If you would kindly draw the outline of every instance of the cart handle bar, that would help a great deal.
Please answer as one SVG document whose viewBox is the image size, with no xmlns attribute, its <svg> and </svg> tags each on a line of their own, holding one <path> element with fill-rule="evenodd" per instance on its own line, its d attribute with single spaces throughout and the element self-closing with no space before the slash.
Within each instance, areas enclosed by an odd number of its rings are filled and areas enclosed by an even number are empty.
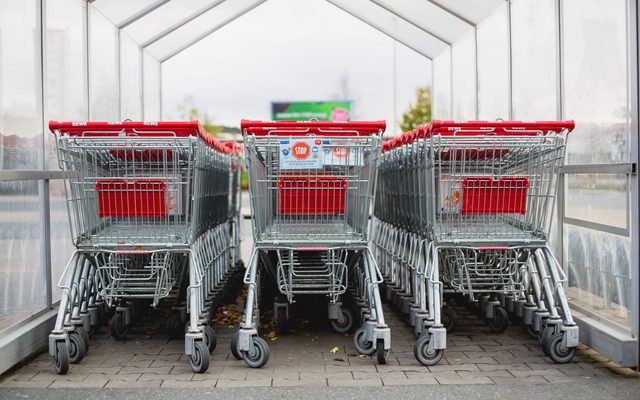
<svg viewBox="0 0 640 400">
<path fill-rule="evenodd" d="M 314 120 L 306 121 L 265 121 L 241 120 L 241 130 L 246 134 L 252 134 L 258 136 L 265 136 L 269 135 L 280 136 L 288 136 L 314 134 L 329 136 L 375 135 L 376 134 L 382 135 L 386 128 L 386 121 L 382 120 L 376 121 L 318 121 Z"/>
<path fill-rule="evenodd" d="M 208 144 L 220 152 L 226 154 L 231 154 L 235 150 L 230 146 L 222 143 L 206 132 L 198 121 L 140 121 L 110 122 L 69 122 L 49 121 L 49 130 L 54 134 L 58 131 L 61 135 L 76 136 L 84 136 L 88 134 L 92 136 L 96 136 L 107 137 L 124 135 L 131 136 L 142 134 L 148 137 L 164 137 L 168 136 L 179 137 L 184 137 L 199 136 Z"/>
</svg>

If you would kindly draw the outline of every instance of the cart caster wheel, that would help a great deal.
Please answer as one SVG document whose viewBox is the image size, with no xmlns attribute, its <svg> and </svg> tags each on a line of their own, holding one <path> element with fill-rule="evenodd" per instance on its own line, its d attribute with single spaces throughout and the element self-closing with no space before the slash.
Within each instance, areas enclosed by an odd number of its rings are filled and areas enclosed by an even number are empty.
<svg viewBox="0 0 640 400">
<path fill-rule="evenodd" d="M 129 325 L 125 324 L 124 315 L 122 312 L 117 312 L 112 318 L 111 323 L 111 327 L 110 331 L 113 338 L 117 340 L 121 340 L 125 338 L 129 330 Z"/>
<path fill-rule="evenodd" d="M 336 332 L 342 334 L 347 333 L 351 331 L 354 325 L 354 319 L 353 314 L 351 310 L 345 307 L 341 307 L 341 310 L 343 319 L 342 323 L 337 320 L 332 320 L 330 321 L 332 329 Z"/>
<path fill-rule="evenodd" d="M 430 334 L 425 332 L 418 338 L 414 344 L 414 355 L 417 361 L 426 366 L 433 366 L 440 362 L 443 357 L 443 349 L 436 349 L 430 350 L 429 347 L 430 338 Z"/>
<path fill-rule="evenodd" d="M 238 340 L 239 334 L 240 333 L 236 332 L 232 335 L 231 340 L 231 345 L 230 343 L 231 352 L 232 356 L 237 360 L 241 360 L 242 359 L 242 355 L 240 353 L 237 348 L 238 344 Z"/>
<path fill-rule="evenodd" d="M 88 332 L 88 335 L 91 337 L 98 333 L 100 329 L 100 325 L 98 324 L 94 325 L 90 325 L 90 328 Z"/>
<path fill-rule="evenodd" d="M 545 352 L 553 362 L 560 364 L 564 364 L 568 363 L 572 360 L 575 355 L 576 351 L 576 347 L 568 347 L 564 346 L 562 342 L 564 333 L 560 332 L 553 335 L 546 340 L 546 350 Z"/>
<path fill-rule="evenodd" d="M 379 364 L 383 365 L 387 363 L 387 359 L 390 351 L 389 350 L 384 348 L 384 339 L 378 339 L 376 345 L 376 356 L 378 364 Z"/>
<path fill-rule="evenodd" d="M 248 351 L 241 351 L 242 357 L 247 365 L 252 368 L 260 368 L 268 362 L 269 358 L 269 346 L 265 340 L 258 336 L 254 336 L 252 339 L 253 343 L 252 349 Z"/>
<path fill-rule="evenodd" d="M 85 342 L 79 334 L 74 332 L 69 334 L 69 339 L 68 358 L 70 363 L 75 364 L 81 362 L 84 357 L 85 357 L 87 350 Z"/>
<path fill-rule="evenodd" d="M 238 349 L 238 344 L 239 334 L 237 331 L 231 336 L 231 340 L 230 347 L 232 356 L 237 360 L 242 360 L 242 356 L 240 353 Z"/>
<path fill-rule="evenodd" d="M 217 338 L 214 329 L 210 326 L 205 324 L 204 329 L 204 341 L 208 348 L 210 353 L 214 351 L 217 345 Z"/>
<path fill-rule="evenodd" d="M 181 315 L 179 311 L 171 311 L 167 319 L 166 327 L 168 335 L 170 339 L 175 340 L 183 338 L 185 333 L 184 326 L 182 320 Z"/>
<path fill-rule="evenodd" d="M 539 333 L 538 338 L 542 349 L 544 354 L 548 356 L 549 356 L 548 351 L 548 345 L 555 332 L 555 330 L 553 326 L 547 326 Z"/>
<path fill-rule="evenodd" d="M 85 346 L 88 352 L 89 346 L 90 336 L 88 331 L 82 326 L 77 326 L 74 330 L 78 333 L 85 343 Z"/>
<path fill-rule="evenodd" d="M 493 311 L 493 317 L 488 320 L 488 325 L 492 333 L 502 333 L 507 329 L 508 325 L 508 316 L 506 311 L 501 307 L 495 307 Z"/>
<path fill-rule="evenodd" d="M 194 373 L 203 373 L 208 370 L 210 358 L 208 347 L 203 341 L 198 341 L 194 343 L 193 355 L 192 353 L 189 357 L 189 363 Z"/>
<path fill-rule="evenodd" d="M 278 334 L 283 335 L 287 333 L 288 323 L 286 309 L 282 307 L 281 307 L 277 309 L 277 330 Z"/>
<path fill-rule="evenodd" d="M 522 321 L 520 325 L 522 329 L 522 330 L 526 332 L 531 338 L 536 338 L 537 340 L 538 335 L 536 331 L 534 330 L 533 325 L 528 325 L 523 322 Z"/>
<path fill-rule="evenodd" d="M 60 341 L 56 343 L 55 362 L 55 370 L 58 375 L 64 375 L 68 372 L 70 363 L 69 358 L 69 349 L 64 341 Z"/>
<path fill-rule="evenodd" d="M 457 325 L 457 316 L 455 312 L 449 305 L 444 305 L 441 310 L 441 321 L 442 325 L 446 328 L 447 333 L 450 333 L 454 331 Z"/>
<path fill-rule="evenodd" d="M 370 356 L 374 354 L 375 350 L 372 342 L 368 341 L 366 338 L 366 334 L 365 329 L 362 327 L 355 331 L 353 336 L 353 340 L 354 346 L 359 353 L 365 355 Z"/>
</svg>

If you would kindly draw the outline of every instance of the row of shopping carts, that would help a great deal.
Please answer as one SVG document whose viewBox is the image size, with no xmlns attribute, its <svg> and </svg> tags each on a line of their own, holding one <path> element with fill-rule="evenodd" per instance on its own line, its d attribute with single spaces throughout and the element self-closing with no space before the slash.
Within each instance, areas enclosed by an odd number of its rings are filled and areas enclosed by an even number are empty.
<svg viewBox="0 0 640 400">
<path fill-rule="evenodd" d="M 49 354 L 55 358 L 55 369 L 58 374 L 66 374 L 70 363 L 79 363 L 87 355 L 90 334 L 111 319 L 110 334 L 117 340 L 125 338 L 131 327 L 150 307 L 157 307 L 161 302 L 171 307 L 166 323 L 169 338 L 184 338 L 189 363 L 195 372 L 204 372 L 208 369 L 210 353 L 216 346 L 215 333 L 209 324 L 213 315 L 222 302 L 235 300 L 234 292 L 241 284 L 243 266 L 239 256 L 239 224 L 241 151 L 236 143 L 221 143 L 205 132 L 198 122 L 134 122 L 112 123 L 51 121 L 48 128 L 55 134 L 60 167 L 65 173 L 65 187 L 74 251 L 59 281 L 62 294 L 55 326 L 49 337 Z"/>
<path fill-rule="evenodd" d="M 442 359 L 448 333 L 455 328 L 457 316 L 448 303 L 455 297 L 477 311 L 495 333 L 506 329 L 510 316 L 539 338 L 545 353 L 557 363 L 570 362 L 578 342 L 578 326 L 573 322 L 563 287 L 566 277 L 548 245 L 559 170 L 563 163 L 566 137 L 574 122 L 470 122 L 436 121 L 383 144 L 384 121 L 242 121 L 252 216 L 253 249 L 243 275 L 239 255 L 239 209 L 240 153 L 234 144 L 222 144 L 206 134 L 197 123 L 50 123 L 51 130 L 56 133 L 60 166 L 67 173 L 66 186 L 73 241 L 77 249 L 59 282 L 64 292 L 56 325 L 49 339 L 49 352 L 55 357 L 57 373 L 66 373 L 69 362 L 79 362 L 87 351 L 89 332 L 110 317 L 112 337 L 122 339 L 145 306 L 168 302 L 173 306 L 166 322 L 170 338 L 185 337 L 185 351 L 194 372 L 206 371 L 216 340 L 209 321 L 227 290 L 244 282 L 247 288 L 244 317 L 231 340 L 232 355 L 257 369 L 269 361 L 269 345 L 258 334 L 261 314 L 272 307 L 279 331 L 286 332 L 290 305 L 303 295 L 326 298 L 328 320 L 337 333 L 353 332 L 355 350 L 385 364 L 390 350 L 390 330 L 385 321 L 382 304 L 385 299 L 406 316 L 418 338 L 413 349 L 418 362 L 432 366 Z M 275 293 L 272 300 L 264 292 Z"/>
<path fill-rule="evenodd" d="M 456 327 L 457 316 L 448 303 L 455 298 L 476 310 L 494 332 L 504 331 L 510 319 L 519 322 L 529 333 L 538 337 L 544 352 L 556 363 L 567 363 L 573 358 L 578 341 L 578 328 L 573 320 L 563 288 L 566 278 L 548 243 L 560 167 L 564 164 L 566 135 L 574 128 L 574 122 L 482 122 L 433 121 L 384 144 L 375 199 L 372 241 L 373 252 L 385 280 L 385 298 L 400 312 L 406 315 L 417 337 L 414 347 L 414 356 L 423 365 L 434 365 L 441 360 L 446 344 L 446 334 Z"/>
</svg>

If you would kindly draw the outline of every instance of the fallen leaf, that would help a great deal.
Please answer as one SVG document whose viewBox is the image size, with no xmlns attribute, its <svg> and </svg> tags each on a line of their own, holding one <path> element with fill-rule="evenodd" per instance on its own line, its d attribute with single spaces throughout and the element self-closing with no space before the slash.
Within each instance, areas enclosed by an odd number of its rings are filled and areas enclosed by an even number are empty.
<svg viewBox="0 0 640 400">
<path fill-rule="evenodd" d="M 335 358 L 332 360 L 340 362 L 345 362 L 345 360 L 341 358 Z"/>
<path fill-rule="evenodd" d="M 330 353 L 334 354 L 338 352 L 339 350 L 339 348 L 337 347 L 335 347 L 331 349 L 330 352 Z"/>
</svg>

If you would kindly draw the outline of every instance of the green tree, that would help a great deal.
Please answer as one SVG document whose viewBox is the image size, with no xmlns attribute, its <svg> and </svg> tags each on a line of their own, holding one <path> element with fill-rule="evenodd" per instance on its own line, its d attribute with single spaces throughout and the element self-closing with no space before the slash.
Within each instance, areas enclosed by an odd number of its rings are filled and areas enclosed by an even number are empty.
<svg viewBox="0 0 640 400">
<path fill-rule="evenodd" d="M 182 103 L 177 108 L 180 113 L 180 118 L 187 120 L 198 120 L 206 132 L 213 136 L 216 136 L 223 131 L 223 126 L 215 125 L 211 116 L 205 111 L 200 110 L 195 106 L 195 102 L 193 96 L 188 96 L 184 98 Z"/>
<path fill-rule="evenodd" d="M 417 100 L 409 106 L 409 107 L 403 114 L 400 126 L 402 132 L 406 132 L 411 131 L 417 127 L 417 126 L 429 123 L 432 119 L 432 96 L 430 87 L 421 87 L 417 89 Z"/>
</svg>

